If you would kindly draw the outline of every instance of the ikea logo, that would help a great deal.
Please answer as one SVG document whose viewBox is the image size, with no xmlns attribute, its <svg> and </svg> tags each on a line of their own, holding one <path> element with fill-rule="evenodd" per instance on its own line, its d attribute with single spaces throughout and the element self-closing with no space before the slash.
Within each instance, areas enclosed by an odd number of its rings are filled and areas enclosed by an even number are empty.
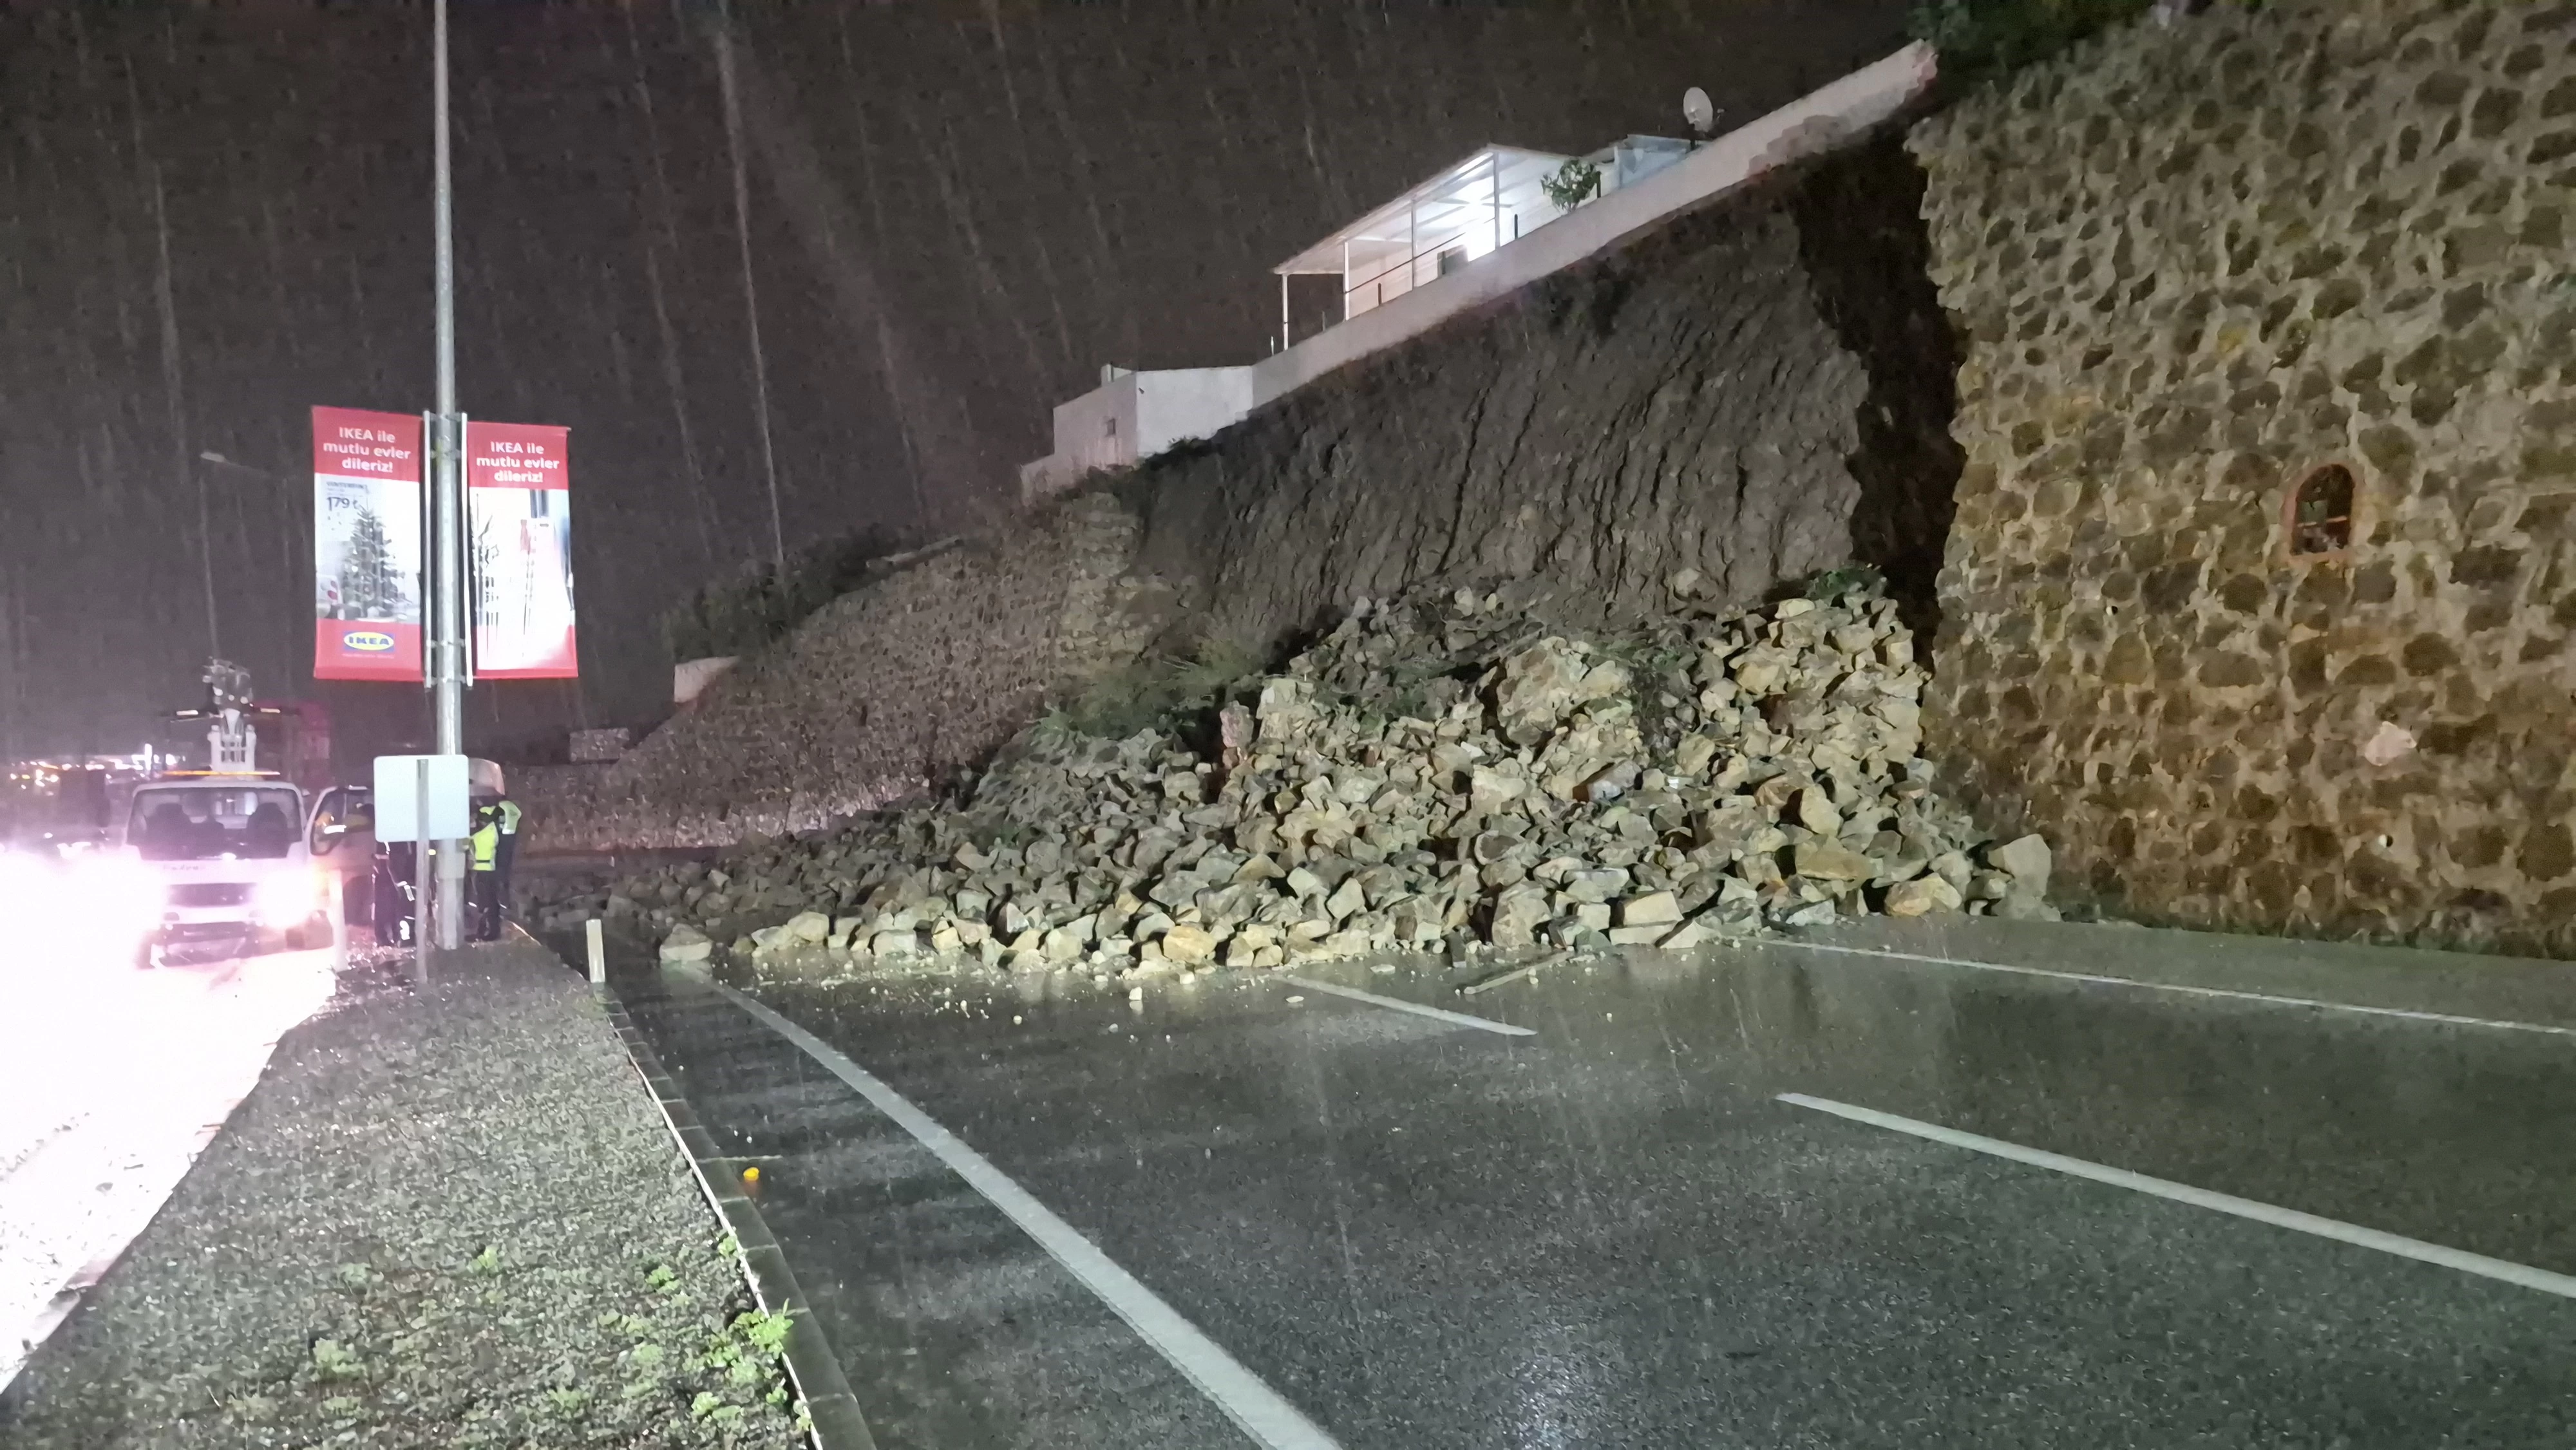
<svg viewBox="0 0 2576 1450">
<path fill-rule="evenodd" d="M 396 641 L 390 636 L 381 632 L 365 631 L 354 631 L 343 634 L 343 646 L 355 651 L 371 653 L 387 652 L 394 648 Z"/>
</svg>

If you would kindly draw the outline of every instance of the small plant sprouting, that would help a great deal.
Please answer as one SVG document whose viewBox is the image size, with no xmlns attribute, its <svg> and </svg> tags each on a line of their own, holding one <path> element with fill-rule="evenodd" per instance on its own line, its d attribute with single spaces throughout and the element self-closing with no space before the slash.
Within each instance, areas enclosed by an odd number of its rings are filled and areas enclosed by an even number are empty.
<svg viewBox="0 0 2576 1450">
<path fill-rule="evenodd" d="M 340 1341 L 325 1338 L 314 1342 L 311 1353 L 317 1371 L 323 1378 L 336 1379 L 358 1378 L 365 1374 L 363 1358 Z"/>
<path fill-rule="evenodd" d="M 669 1264 L 656 1264 L 646 1276 L 646 1284 L 653 1289 L 668 1291 L 674 1289 L 678 1282 L 677 1272 Z"/>
<path fill-rule="evenodd" d="M 791 1329 L 791 1316 L 787 1314 L 773 1314 L 756 1309 L 740 1315 L 732 1322 L 731 1329 L 761 1353 L 771 1356 L 780 1355 Z"/>
<path fill-rule="evenodd" d="M 1970 80 L 1995 80 L 2042 61 L 2090 35 L 2147 14 L 2154 0 L 1921 0 L 1909 16 L 1909 34 L 1932 45 L 1940 52 L 1943 73 Z"/>
<path fill-rule="evenodd" d="M 1852 592 L 1875 596 L 1885 593 L 1885 578 L 1880 570 L 1868 564 L 1855 564 L 1818 573 L 1807 584 L 1804 596 L 1814 601 L 1830 603 Z"/>
<path fill-rule="evenodd" d="M 715 1393 L 702 1391 L 692 1400 L 691 1413 L 695 1417 L 716 1425 L 729 1425 L 739 1422 L 745 1415 L 744 1406 L 726 1401 Z"/>
<path fill-rule="evenodd" d="M 475 1274 L 487 1276 L 497 1274 L 502 1266 L 497 1245 L 488 1245 L 467 1264 L 468 1271 Z"/>
</svg>

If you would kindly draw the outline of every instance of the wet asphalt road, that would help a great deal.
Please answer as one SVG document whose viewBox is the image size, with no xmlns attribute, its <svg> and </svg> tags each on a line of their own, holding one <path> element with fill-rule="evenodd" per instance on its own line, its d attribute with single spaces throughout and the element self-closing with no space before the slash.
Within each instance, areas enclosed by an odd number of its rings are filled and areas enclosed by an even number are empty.
<svg viewBox="0 0 2576 1450">
<path fill-rule="evenodd" d="M 2554 1446 L 2576 1444 L 2576 1300 L 1913 1137 L 1776 1100 L 1785 1091 L 1848 1103 L 2563 1274 L 2576 1272 L 2576 1037 L 1769 947 L 1680 964 L 1646 955 L 1461 1000 L 1437 977 L 1340 970 L 1338 980 L 1535 1029 L 1506 1038 L 1270 980 L 1157 987 L 1137 1006 L 1122 991 L 1034 984 L 773 990 L 767 999 L 960 1137 L 1345 1446 Z M 1250 1443 L 1192 1382 L 953 1171 L 831 1073 L 699 981 L 632 972 L 619 987 L 718 1140 L 763 1166 L 763 1202 L 884 1446 L 1237 1446 Z M 2445 981 L 2406 962 L 2262 943 L 2064 930 L 1940 945 L 1932 953 L 2308 997 L 2348 983 L 2351 1001 L 2576 1022 L 2576 977 L 2546 969 Z"/>
</svg>

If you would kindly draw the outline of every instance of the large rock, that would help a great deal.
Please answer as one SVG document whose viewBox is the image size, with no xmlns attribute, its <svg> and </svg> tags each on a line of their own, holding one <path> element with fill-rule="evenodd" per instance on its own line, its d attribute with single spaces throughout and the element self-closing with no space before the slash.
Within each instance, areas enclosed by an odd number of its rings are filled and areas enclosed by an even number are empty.
<svg viewBox="0 0 2576 1450">
<path fill-rule="evenodd" d="M 1628 898 L 1619 907 L 1619 925 L 1624 928 L 1665 927 L 1680 923 L 1684 916 L 1672 892 L 1656 891 Z"/>
<path fill-rule="evenodd" d="M 684 924 L 672 928 L 659 946 L 659 960 L 666 962 L 682 963 L 705 962 L 711 957 L 714 945 L 710 938 L 694 927 Z"/>
<path fill-rule="evenodd" d="M 1816 881 L 1849 882 L 1865 881 L 1877 874 L 1878 865 L 1867 856 L 1831 842 L 1810 841 L 1797 844 L 1793 852 L 1794 871 L 1798 875 Z"/>
<path fill-rule="evenodd" d="M 1954 913 L 1963 909 L 1964 902 L 1958 890 L 1940 875 L 1929 875 L 1896 884 L 1886 894 L 1884 909 L 1889 916 L 1914 917 L 1935 913 Z"/>
<path fill-rule="evenodd" d="M 1988 854 L 1989 864 L 2013 877 L 2016 885 L 2035 897 L 2044 897 L 2047 893 L 2052 867 L 2052 852 L 2046 841 L 2036 834 L 2030 834 L 1993 848 Z"/>
<path fill-rule="evenodd" d="M 1579 701 L 1592 666 L 1564 638 L 1545 638 L 1506 660 L 1495 693 L 1497 720 L 1504 734 L 1509 738 L 1531 737 L 1524 743 L 1533 743 L 1556 725 Z"/>
<path fill-rule="evenodd" d="M 1843 818 L 1833 804 L 1829 793 L 1821 786 L 1809 785 L 1799 793 L 1796 804 L 1799 823 L 1817 835 L 1830 838 L 1838 834 L 1843 827 Z"/>
<path fill-rule="evenodd" d="M 1505 889 L 1495 901 L 1489 939 L 1497 946 L 1520 948 L 1534 945 L 1537 928 L 1549 917 L 1547 892 L 1537 885 L 1526 883 Z"/>
</svg>

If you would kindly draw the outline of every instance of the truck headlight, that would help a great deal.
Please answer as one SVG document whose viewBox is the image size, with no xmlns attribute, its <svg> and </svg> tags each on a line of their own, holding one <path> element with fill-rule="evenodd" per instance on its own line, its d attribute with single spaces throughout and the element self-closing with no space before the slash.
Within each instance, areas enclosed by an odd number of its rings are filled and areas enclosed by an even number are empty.
<svg viewBox="0 0 2576 1450">
<path fill-rule="evenodd" d="M 55 894 L 48 899 L 59 920 L 78 924 L 83 935 L 102 941 L 125 942 L 149 933 L 157 922 L 167 887 L 144 865 L 123 853 L 99 852 L 68 860 L 53 887 Z"/>
<path fill-rule="evenodd" d="M 298 923 L 318 909 L 318 883 L 314 876 L 301 872 L 287 872 L 263 878 L 255 885 L 252 904 L 255 913 L 261 920 L 273 923 Z"/>
<path fill-rule="evenodd" d="M 9 920 L 22 922 L 42 919 L 58 907 L 60 887 L 54 876 L 32 857 L 13 852 L 0 854 L 0 910 Z"/>
</svg>

